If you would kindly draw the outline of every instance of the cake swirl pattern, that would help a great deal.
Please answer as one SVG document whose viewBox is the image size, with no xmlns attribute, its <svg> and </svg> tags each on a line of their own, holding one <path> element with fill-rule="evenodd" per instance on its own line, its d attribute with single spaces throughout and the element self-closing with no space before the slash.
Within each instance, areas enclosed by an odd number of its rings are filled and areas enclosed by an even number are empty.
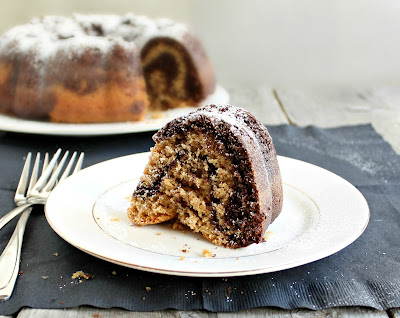
<svg viewBox="0 0 400 318">
<path fill-rule="evenodd" d="M 146 17 L 129 14 L 124 16 L 110 15 L 86 15 L 76 14 L 72 18 L 52 16 L 34 19 L 28 24 L 16 26 L 0 37 L 0 111 L 6 113 L 25 118 L 48 120 L 58 122 L 104 122 L 142 120 L 148 109 L 160 110 L 183 106 L 194 106 L 215 90 L 215 79 L 212 67 L 198 39 L 185 25 L 166 19 L 153 20 Z"/>
<path fill-rule="evenodd" d="M 268 131 L 255 117 L 245 110 L 228 105 L 207 105 L 186 116 L 172 120 L 153 136 L 156 146 L 152 149 L 149 162 L 132 197 L 128 215 L 132 222 L 139 225 L 154 224 L 176 219 L 196 232 L 200 232 L 204 237 L 216 244 L 232 248 L 237 248 L 264 241 L 264 235 L 269 224 L 275 220 L 282 210 L 282 182 L 275 149 Z"/>
</svg>

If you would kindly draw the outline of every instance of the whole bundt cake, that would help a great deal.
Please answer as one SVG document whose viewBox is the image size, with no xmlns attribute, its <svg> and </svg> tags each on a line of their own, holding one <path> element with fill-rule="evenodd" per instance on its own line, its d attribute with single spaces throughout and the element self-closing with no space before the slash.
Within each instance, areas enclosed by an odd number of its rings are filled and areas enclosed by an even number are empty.
<svg viewBox="0 0 400 318">
<path fill-rule="evenodd" d="M 29 24 L 21 25 L 13 28 L 0 37 L 0 112 L 31 119 L 41 119 L 59 122 L 104 122 L 142 120 L 148 108 L 160 110 L 183 106 L 195 106 L 215 90 L 215 79 L 212 67 L 198 39 L 185 25 L 166 19 L 152 20 L 146 17 L 129 14 L 124 16 L 110 15 L 76 15 L 71 18 L 51 16 L 33 19 Z"/>
<path fill-rule="evenodd" d="M 282 194 L 282 182 L 275 149 L 267 129 L 252 115 L 243 109 L 227 105 L 207 105 L 186 116 L 172 120 L 154 135 L 155 146 L 151 150 L 150 158 L 138 185 L 132 196 L 128 214 L 131 221 L 138 225 L 154 224 L 175 219 L 202 235 L 213 243 L 230 248 L 237 248 L 264 241 L 265 230 L 281 212 L 283 199 Z"/>
</svg>

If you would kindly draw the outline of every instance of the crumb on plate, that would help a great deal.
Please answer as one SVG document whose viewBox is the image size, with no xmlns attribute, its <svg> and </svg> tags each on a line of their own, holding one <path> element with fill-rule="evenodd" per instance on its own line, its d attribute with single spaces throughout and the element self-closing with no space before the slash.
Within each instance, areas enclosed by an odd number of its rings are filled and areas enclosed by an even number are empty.
<svg viewBox="0 0 400 318">
<path fill-rule="evenodd" d="M 211 251 L 207 249 L 203 249 L 202 252 L 202 256 L 205 257 L 215 257 L 215 253 L 214 255 Z"/>
<path fill-rule="evenodd" d="M 272 234 L 273 236 L 274 232 L 270 230 L 271 231 L 267 231 L 264 236 L 264 240 L 267 241 L 271 236 Z"/>
</svg>

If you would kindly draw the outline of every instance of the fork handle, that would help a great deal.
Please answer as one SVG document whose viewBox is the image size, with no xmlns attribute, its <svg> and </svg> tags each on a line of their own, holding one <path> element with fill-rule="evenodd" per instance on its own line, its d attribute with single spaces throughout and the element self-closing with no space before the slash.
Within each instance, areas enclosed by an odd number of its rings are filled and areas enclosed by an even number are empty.
<svg viewBox="0 0 400 318">
<path fill-rule="evenodd" d="M 13 291 L 18 274 L 19 270 L 19 265 L 22 245 L 23 237 L 27 221 L 32 209 L 27 207 L 27 209 L 20 218 L 10 240 L 4 250 L 0 257 L 0 299 L 8 299 L 11 295 Z"/>
<path fill-rule="evenodd" d="M 21 213 L 25 211 L 28 207 L 32 206 L 35 203 L 28 203 L 24 204 L 15 208 L 0 219 L 0 229 L 1 229 L 10 221 Z"/>
</svg>

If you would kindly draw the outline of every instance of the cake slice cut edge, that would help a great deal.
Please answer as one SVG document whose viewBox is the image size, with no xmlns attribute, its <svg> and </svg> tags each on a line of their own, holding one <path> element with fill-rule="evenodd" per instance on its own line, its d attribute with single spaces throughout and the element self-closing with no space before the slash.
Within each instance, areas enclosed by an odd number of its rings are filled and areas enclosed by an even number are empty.
<svg viewBox="0 0 400 318">
<path fill-rule="evenodd" d="M 156 224 L 171 220 L 177 220 L 215 244 L 231 248 L 237 248 L 264 241 L 265 232 L 268 226 L 279 213 L 282 206 L 282 185 L 275 151 L 271 138 L 264 138 L 268 132 L 264 126 L 257 121 L 247 112 L 229 105 L 208 105 L 190 114 L 173 120 L 153 136 L 156 144 L 151 150 L 150 158 L 137 187 L 132 196 L 131 205 L 128 210 L 128 216 L 133 223 L 139 225 Z M 250 126 L 250 122 L 259 126 L 262 131 Z M 264 144 L 258 142 L 263 134 Z"/>
</svg>

